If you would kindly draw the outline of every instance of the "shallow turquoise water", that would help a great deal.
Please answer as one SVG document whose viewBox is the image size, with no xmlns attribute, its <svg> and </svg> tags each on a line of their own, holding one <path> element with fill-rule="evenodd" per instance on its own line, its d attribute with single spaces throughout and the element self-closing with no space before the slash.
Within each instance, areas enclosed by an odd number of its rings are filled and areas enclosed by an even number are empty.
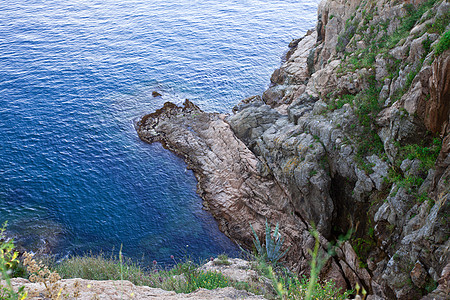
<svg viewBox="0 0 450 300">
<path fill-rule="evenodd" d="M 187 97 L 207 111 L 227 112 L 243 98 L 263 92 L 268 85 L 270 74 L 277 67 L 290 39 L 299 37 L 315 25 L 317 1 L 205 1 L 169 0 L 43 1 L 5 0 L 0 2 L 0 202 L 0 221 L 8 220 L 10 232 L 19 236 L 19 242 L 30 248 L 46 245 L 55 253 L 63 255 L 92 251 L 109 253 L 123 244 L 124 254 L 137 259 L 156 260 L 162 263 L 170 262 L 170 255 L 203 258 L 223 252 L 237 254 L 237 246 L 220 232 L 213 218 L 202 209 L 201 200 L 196 193 L 196 179 L 180 158 L 165 150 L 158 144 L 148 145 L 141 142 L 134 131 L 133 122 L 139 117 L 158 108 L 166 101 L 180 103 Z M 160 98 L 152 98 L 151 93 L 155 89 L 164 95 Z"/>
</svg>

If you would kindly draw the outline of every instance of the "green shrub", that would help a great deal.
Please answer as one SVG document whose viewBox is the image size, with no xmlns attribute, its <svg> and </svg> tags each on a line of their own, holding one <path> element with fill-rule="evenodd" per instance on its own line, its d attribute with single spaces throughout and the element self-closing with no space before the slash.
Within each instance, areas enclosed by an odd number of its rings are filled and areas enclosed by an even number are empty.
<svg viewBox="0 0 450 300">
<path fill-rule="evenodd" d="M 441 54 L 446 50 L 450 48 L 450 30 L 446 32 L 445 32 L 440 39 L 435 48 L 436 54 L 436 55 L 440 55 Z"/>
<path fill-rule="evenodd" d="M 347 299 L 351 296 L 351 291 L 346 291 L 343 293 L 341 293 L 341 288 L 337 288 L 333 281 L 329 281 L 317 282 L 317 281 L 312 284 L 310 299 L 333 300 L 340 300 Z M 286 299 L 307 299 L 307 292 L 310 285 L 311 279 L 303 276 L 300 281 L 297 277 L 288 277 L 283 284 L 287 287 L 286 292 Z"/>
<path fill-rule="evenodd" d="M 209 289 L 210 290 L 218 288 L 223 288 L 231 285 L 230 279 L 229 279 L 222 274 L 221 273 L 208 271 L 207 272 L 201 271 L 196 271 L 185 275 L 186 281 L 186 287 L 183 293 L 189 293 L 201 288 Z"/>
<path fill-rule="evenodd" d="M 423 56 L 424 59 L 429 52 L 430 52 L 431 48 L 432 41 L 429 37 L 428 35 L 427 38 L 427 39 L 422 42 L 422 45 L 425 51 L 424 55 Z"/>
<path fill-rule="evenodd" d="M 405 4 L 404 7 L 406 10 L 408 14 L 406 18 L 403 21 L 400 27 L 401 32 L 402 31 L 410 31 L 421 17 L 425 13 L 430 9 L 432 8 L 435 3 L 439 1 L 440 0 L 428 0 L 420 5 L 416 8 L 411 4 Z"/>
<path fill-rule="evenodd" d="M 355 106 L 355 112 L 358 118 L 359 124 L 360 125 L 359 132 L 356 138 L 357 140 L 358 146 L 356 154 L 356 161 L 359 167 L 364 170 L 369 174 L 373 172 L 371 164 L 366 161 L 365 157 L 374 154 L 381 156 L 384 154 L 384 148 L 383 143 L 374 128 L 375 119 L 381 109 L 381 105 L 378 101 L 378 96 L 381 89 L 376 87 L 375 77 L 370 76 L 368 80 L 370 84 L 370 88 L 357 94 L 354 100 Z"/>
<path fill-rule="evenodd" d="M 24 287 L 19 288 L 18 292 L 15 292 L 13 288 L 10 280 L 13 270 L 18 263 L 18 253 L 19 252 L 15 251 L 14 241 L 6 239 L 5 232 L 7 224 L 6 221 L 0 229 L 0 279 L 5 280 L 7 286 L 0 285 L 0 299 L 11 300 L 21 300 L 27 298 L 27 293 L 28 292 L 24 291 Z"/>
<path fill-rule="evenodd" d="M 426 171 L 431 168 L 433 168 L 437 158 L 441 150 L 442 142 L 439 138 L 435 138 L 430 145 L 426 146 L 422 146 L 417 144 L 409 144 L 399 148 L 402 155 L 401 159 L 407 158 L 411 160 L 418 159 L 421 161 L 421 166 L 422 170 Z"/>
<path fill-rule="evenodd" d="M 328 104 L 327 105 L 327 109 L 331 111 L 342 108 L 346 103 L 349 103 L 352 107 L 353 103 L 353 99 L 356 97 L 354 95 L 348 94 L 347 94 L 339 96 L 336 100 L 330 99 Z"/>
<path fill-rule="evenodd" d="M 407 74 L 406 80 L 401 92 L 402 96 L 406 91 L 408 91 L 411 86 L 412 82 L 416 76 L 419 72 L 422 67 L 423 61 L 422 62 L 422 63 L 417 66 L 416 69 L 415 69 L 411 71 Z"/>
<path fill-rule="evenodd" d="M 228 256 L 225 254 L 220 254 L 222 255 L 218 255 L 218 259 L 216 260 L 214 260 L 213 264 L 216 265 L 231 265 L 231 263 L 228 259 Z"/>
<path fill-rule="evenodd" d="M 448 12 L 443 13 L 440 17 L 436 18 L 434 22 L 431 24 L 427 24 L 428 29 L 426 30 L 430 33 L 435 33 L 442 34 L 445 30 L 448 25 L 449 25 L 450 21 L 450 11 L 446 11 Z"/>
<path fill-rule="evenodd" d="M 418 190 L 424 181 L 424 179 L 429 169 L 433 168 L 442 146 L 442 141 L 438 138 L 436 138 L 426 146 L 415 144 L 409 144 L 402 147 L 399 143 L 395 146 L 399 148 L 399 157 L 395 160 L 396 167 L 389 170 L 387 182 L 394 183 L 403 188 L 410 194 L 416 196 L 417 202 L 421 203 L 426 200 L 431 205 L 433 204 L 433 200 L 425 196 L 427 195 L 419 195 Z M 403 160 L 406 159 L 412 160 L 416 159 L 420 160 L 420 167 L 419 171 L 423 174 L 419 176 L 415 176 L 407 174 L 403 174 L 400 170 L 399 167 Z"/>
</svg>

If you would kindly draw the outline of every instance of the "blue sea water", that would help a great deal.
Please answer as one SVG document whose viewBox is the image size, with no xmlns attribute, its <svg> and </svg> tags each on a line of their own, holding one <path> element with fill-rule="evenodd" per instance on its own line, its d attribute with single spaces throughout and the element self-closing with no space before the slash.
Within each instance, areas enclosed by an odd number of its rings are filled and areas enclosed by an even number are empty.
<svg viewBox="0 0 450 300">
<path fill-rule="evenodd" d="M 169 0 L 2 0 L 0 7 L 0 222 L 8 220 L 10 233 L 17 236 L 18 242 L 29 248 L 46 246 L 57 255 L 79 254 L 89 251 L 110 253 L 123 245 L 124 254 L 135 259 L 153 260 L 170 264 L 170 255 L 204 258 L 221 253 L 237 254 L 238 247 L 220 232 L 213 217 L 202 208 L 201 200 L 196 193 L 196 179 L 181 159 L 156 144 L 148 145 L 138 139 L 132 124 L 141 116 L 158 108 L 166 101 L 180 103 L 187 97 L 206 111 L 227 112 L 242 99 L 262 92 L 267 88 L 272 71 L 279 65 L 281 57 L 291 39 L 300 37 L 315 24 L 317 0 L 225 0 L 221 1 Z M 159 91 L 163 97 L 152 98 L 152 91 Z"/>
</svg>

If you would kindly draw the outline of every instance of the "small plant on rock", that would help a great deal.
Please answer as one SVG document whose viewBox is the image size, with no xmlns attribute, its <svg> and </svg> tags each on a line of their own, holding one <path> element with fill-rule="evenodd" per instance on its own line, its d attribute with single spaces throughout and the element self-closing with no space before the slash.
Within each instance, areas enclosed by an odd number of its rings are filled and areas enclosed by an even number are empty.
<svg viewBox="0 0 450 300">
<path fill-rule="evenodd" d="M 439 55 L 445 51 L 446 50 L 450 48 L 450 30 L 443 34 L 441 38 L 437 44 L 435 50 L 436 50 L 436 54 Z"/>
<path fill-rule="evenodd" d="M 319 233 L 314 229 L 310 232 L 315 239 L 314 249 L 308 249 L 311 256 L 311 266 L 310 277 L 303 277 L 299 278 L 298 275 L 293 273 L 283 266 L 279 265 L 275 268 L 272 267 L 269 259 L 261 259 L 257 261 L 258 265 L 258 271 L 264 276 L 272 282 L 273 296 L 281 299 L 299 299 L 310 300 L 314 299 L 335 300 L 341 300 L 346 299 L 351 295 L 353 291 L 341 291 L 341 288 L 338 288 L 333 281 L 323 281 L 319 279 L 319 274 L 322 267 L 326 262 L 328 254 L 323 258 L 319 253 L 320 246 L 319 237 Z M 271 227 L 266 223 L 266 245 L 278 244 L 280 249 L 283 242 L 278 231 L 278 223 L 272 235 L 271 233 Z M 261 244 L 253 228 L 251 226 L 254 236 L 254 243 L 258 253 L 257 259 L 260 257 L 267 257 L 265 246 Z M 278 260 L 285 254 L 278 250 Z M 272 248 L 276 253 L 277 246 Z M 267 241 L 268 237 L 272 241 Z"/>
<path fill-rule="evenodd" d="M 281 251 L 284 240 L 279 232 L 279 226 L 278 222 L 272 235 L 271 230 L 271 226 L 269 226 L 266 219 L 265 228 L 265 244 L 261 244 L 261 243 L 256 233 L 251 224 L 250 225 L 255 238 L 253 241 L 258 255 L 260 257 L 275 265 L 287 252 L 290 249 L 288 249 L 283 252 Z"/>
<path fill-rule="evenodd" d="M 231 263 L 228 259 L 228 256 L 225 254 L 220 254 L 222 255 L 218 255 L 218 259 L 213 261 L 213 264 L 218 266 L 221 265 L 231 265 Z"/>
<path fill-rule="evenodd" d="M 40 261 L 38 262 L 34 259 L 32 254 L 25 252 L 23 264 L 27 267 L 27 269 L 30 274 L 29 278 L 30 282 L 43 283 L 45 287 L 47 295 L 46 296 L 51 299 L 61 299 L 62 297 L 63 287 L 60 286 L 59 280 L 61 279 L 60 275 L 56 272 L 52 271 Z"/>
<path fill-rule="evenodd" d="M 183 292 L 188 293 L 192 292 L 200 288 L 204 288 L 210 290 L 219 288 L 223 288 L 231 285 L 230 281 L 227 277 L 222 274 L 218 272 L 206 271 L 195 271 L 185 275 L 187 284 Z"/>
<path fill-rule="evenodd" d="M 4 233 L 6 229 L 7 223 L 6 221 L 0 229 L 0 278 L 6 281 L 6 287 L 0 284 L 0 299 L 15 300 L 21 300 L 27 298 L 27 293 L 24 289 L 24 287 L 19 288 L 19 289 L 16 293 L 12 286 L 10 279 L 10 274 L 12 273 L 12 269 L 18 262 L 18 252 L 14 250 L 15 248 L 13 240 L 7 240 Z"/>
</svg>

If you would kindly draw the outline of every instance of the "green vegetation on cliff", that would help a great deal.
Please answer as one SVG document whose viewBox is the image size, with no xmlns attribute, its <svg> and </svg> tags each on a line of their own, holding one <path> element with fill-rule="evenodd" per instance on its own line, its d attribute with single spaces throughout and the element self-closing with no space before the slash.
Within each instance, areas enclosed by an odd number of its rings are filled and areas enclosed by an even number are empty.
<svg viewBox="0 0 450 300">
<path fill-rule="evenodd" d="M 448 31 L 444 33 L 440 39 L 438 44 L 436 46 L 435 50 L 437 55 L 439 55 L 441 54 L 448 49 L 450 49 L 450 31 Z"/>
<path fill-rule="evenodd" d="M 417 6 L 410 4 L 403 5 L 407 13 L 396 30 L 390 35 L 387 31 L 390 20 L 375 22 L 374 15 L 378 15 L 375 1 L 363 1 L 355 13 L 345 22 L 345 30 L 339 35 L 336 50 L 342 53 L 343 59 L 338 69 L 338 74 L 342 75 L 355 72 L 364 68 L 370 70 L 365 79 L 369 88 L 361 91 L 356 94 L 350 94 L 345 91 L 337 91 L 328 95 L 328 108 L 332 110 L 341 108 L 344 103 L 349 103 L 354 109 L 359 121 L 359 131 L 354 135 L 358 143 L 357 156 L 357 161 L 360 167 L 370 174 L 372 165 L 366 161 L 364 157 L 374 154 L 385 157 L 383 144 L 378 134 L 379 127 L 376 122 L 376 118 L 382 109 L 386 107 L 385 99 L 380 99 L 380 92 L 383 85 L 383 81 L 376 80 L 374 74 L 376 58 L 381 56 L 386 63 L 385 68 L 390 72 L 385 79 L 392 81 L 398 78 L 401 68 L 410 70 L 403 85 L 391 94 L 389 105 L 395 103 L 409 90 L 414 79 L 421 69 L 428 54 L 434 50 L 437 56 L 450 47 L 450 31 L 444 32 L 450 21 L 450 12 L 445 12 L 433 23 L 426 23 L 426 29 L 414 38 L 418 38 L 425 34 L 436 33 L 442 35 L 439 41 L 434 48 L 430 47 L 432 43 L 429 36 L 422 42 L 423 52 L 421 59 L 412 66 L 405 68 L 406 62 L 397 59 L 391 54 L 392 50 L 402 44 L 408 38 L 413 27 L 430 19 L 436 13 L 433 9 L 441 0 L 428 0 Z M 410 182 L 408 190 L 413 193 L 417 190 L 418 182 L 424 179 L 407 178 L 398 172 L 399 165 L 405 158 L 413 159 L 417 158 L 425 163 L 424 170 L 432 168 L 440 149 L 440 140 L 431 136 L 420 144 L 408 143 L 398 146 L 400 155 L 396 158 L 398 165 L 390 177 L 390 182 Z M 426 152 L 431 149 L 427 155 L 405 155 L 410 152 L 418 154 L 422 149 Z M 368 46 L 361 49 L 356 47 L 357 40 Z M 358 19 L 356 15 L 362 15 L 362 20 Z M 409 114 L 405 110 L 401 113 Z"/>
</svg>

